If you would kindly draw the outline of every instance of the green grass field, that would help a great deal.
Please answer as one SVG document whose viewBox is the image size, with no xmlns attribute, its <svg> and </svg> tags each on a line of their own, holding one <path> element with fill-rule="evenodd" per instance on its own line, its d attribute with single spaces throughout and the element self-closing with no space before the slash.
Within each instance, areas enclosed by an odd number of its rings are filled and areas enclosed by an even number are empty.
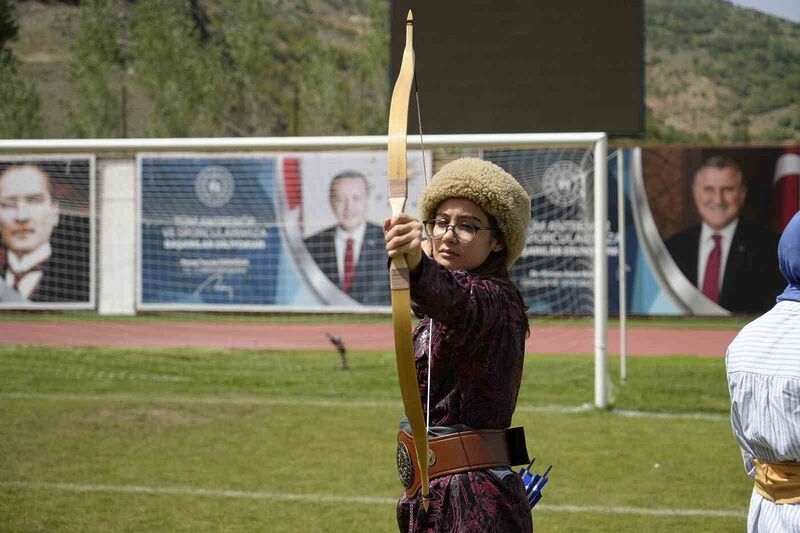
<svg viewBox="0 0 800 533">
<path fill-rule="evenodd" d="M 401 411 L 393 353 L 359 351 L 349 354 L 350 371 L 341 371 L 334 352 L 288 352 L 191 350 L 51 349 L 0 346 L 0 531 L 223 531 L 228 532 L 395 531 L 394 502 L 401 489 L 394 469 L 395 427 Z M 719 358 L 630 358 L 628 385 L 614 384 L 615 412 L 580 407 L 593 398 L 593 359 L 583 356 L 528 357 L 515 423 L 526 426 L 529 449 L 541 465 L 554 464 L 551 481 L 535 514 L 537 532 L 640 531 L 742 531 L 751 489 L 730 429 L 723 359 Z"/>
</svg>

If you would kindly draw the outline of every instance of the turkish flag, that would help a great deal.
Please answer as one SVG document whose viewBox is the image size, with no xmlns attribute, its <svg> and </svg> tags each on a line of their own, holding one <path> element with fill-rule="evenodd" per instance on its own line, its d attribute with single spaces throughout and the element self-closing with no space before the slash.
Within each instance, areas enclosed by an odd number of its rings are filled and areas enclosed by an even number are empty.
<svg viewBox="0 0 800 533">
<path fill-rule="evenodd" d="M 800 146 L 790 148 L 778 158 L 772 185 L 772 199 L 770 212 L 772 227 L 780 234 L 793 216 L 800 208 Z"/>
<path fill-rule="evenodd" d="M 298 158 L 293 158 L 287 157 L 283 159 L 283 164 L 284 186 L 287 206 L 289 210 L 293 210 L 300 205 L 302 200 L 300 162 Z"/>
</svg>

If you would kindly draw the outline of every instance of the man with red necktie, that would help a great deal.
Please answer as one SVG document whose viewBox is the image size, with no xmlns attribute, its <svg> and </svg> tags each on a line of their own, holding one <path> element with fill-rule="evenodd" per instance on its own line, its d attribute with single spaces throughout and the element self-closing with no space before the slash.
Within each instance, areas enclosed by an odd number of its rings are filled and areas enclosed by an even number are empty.
<svg viewBox="0 0 800 533">
<path fill-rule="evenodd" d="M 708 298 L 733 313 L 759 313 L 771 308 L 782 287 L 782 281 L 777 263 L 777 236 L 766 230 L 739 217 L 748 190 L 738 164 L 728 157 L 716 156 L 708 159 L 695 174 L 692 185 L 693 200 L 703 223 L 667 240 L 666 245 L 673 259 L 685 276 Z"/>
<path fill-rule="evenodd" d="M 334 176 L 329 187 L 329 201 L 338 223 L 305 239 L 306 247 L 322 272 L 343 292 L 361 305 L 390 305 L 384 234 L 381 227 L 367 221 L 368 201 L 368 185 L 365 175 L 355 171 L 346 171 Z"/>
</svg>

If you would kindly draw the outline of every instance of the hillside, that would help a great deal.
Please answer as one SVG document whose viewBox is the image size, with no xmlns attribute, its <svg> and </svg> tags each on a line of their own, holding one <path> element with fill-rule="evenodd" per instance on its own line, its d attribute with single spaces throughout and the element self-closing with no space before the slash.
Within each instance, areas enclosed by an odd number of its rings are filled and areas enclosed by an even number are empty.
<svg viewBox="0 0 800 533">
<path fill-rule="evenodd" d="M 800 25 L 752 10 L 741 8 L 720 0 L 646 0 L 646 106 L 656 120 L 677 130 L 716 140 L 753 141 L 800 140 Z"/>
<path fill-rule="evenodd" d="M 191 0 L 167 3 L 162 0 L 26 1 L 0 0 L 0 17 L 3 4 L 14 6 L 18 32 L 6 46 L 13 56 L 13 74 L 0 73 L 0 95 L 11 94 L 17 99 L 11 112 L 0 103 L 0 120 L 26 123 L 14 130 L 0 127 L 0 136 L 66 137 L 175 136 L 381 133 L 384 129 L 387 95 L 387 4 L 382 0 L 277 0 L 261 3 L 226 0 Z M 645 0 L 647 142 L 768 142 L 800 139 L 800 25 L 735 6 L 724 0 Z M 24 98 L 26 87 L 38 95 Z"/>
<path fill-rule="evenodd" d="M 40 121 L 38 133 L 19 128 L 23 136 L 64 137 L 213 136 L 372 133 L 382 132 L 387 91 L 386 60 L 381 52 L 387 49 L 385 10 L 381 0 L 305 0 L 258 2 L 241 2 L 237 0 L 162 0 L 26 1 L 0 0 L 0 20 L 4 4 L 13 6 L 19 31 L 8 47 L 13 53 L 17 86 L 31 81 L 37 89 Z M 0 96 L 5 92 L 10 76 L 0 76 Z M 8 130 L 0 120 L 0 136 L 10 137 Z M 3 102 L 0 98 L 0 119 L 3 115 Z"/>
</svg>

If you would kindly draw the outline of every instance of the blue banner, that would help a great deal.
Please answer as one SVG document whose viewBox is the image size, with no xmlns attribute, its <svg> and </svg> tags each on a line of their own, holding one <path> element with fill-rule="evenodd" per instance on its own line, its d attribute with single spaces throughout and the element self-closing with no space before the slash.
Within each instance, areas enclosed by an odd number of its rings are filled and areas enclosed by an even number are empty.
<svg viewBox="0 0 800 533">
<path fill-rule="evenodd" d="M 256 305 L 275 304 L 279 263 L 282 253 L 273 200 L 276 163 L 274 158 L 255 157 L 152 157 L 140 158 L 141 304 L 197 304 Z"/>
</svg>

